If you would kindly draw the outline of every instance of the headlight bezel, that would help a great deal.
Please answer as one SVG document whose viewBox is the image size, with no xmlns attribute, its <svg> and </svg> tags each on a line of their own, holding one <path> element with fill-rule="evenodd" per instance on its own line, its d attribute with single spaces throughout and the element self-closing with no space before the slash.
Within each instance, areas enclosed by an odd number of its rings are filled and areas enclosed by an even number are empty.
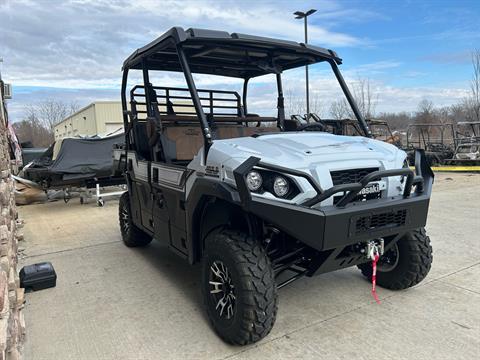
<svg viewBox="0 0 480 360">
<path fill-rule="evenodd" d="M 252 168 L 247 174 L 245 178 L 246 182 L 250 173 L 254 172 L 259 173 L 262 179 L 261 185 L 257 190 L 253 190 L 249 187 L 247 181 L 247 187 L 251 192 L 255 194 L 260 194 L 269 193 L 277 198 L 281 199 L 290 200 L 297 196 L 301 192 L 299 187 L 296 183 L 291 177 L 280 172 L 258 168 Z M 283 196 L 276 193 L 274 189 L 275 178 L 282 178 L 287 182 L 288 186 L 288 190 Z"/>
</svg>

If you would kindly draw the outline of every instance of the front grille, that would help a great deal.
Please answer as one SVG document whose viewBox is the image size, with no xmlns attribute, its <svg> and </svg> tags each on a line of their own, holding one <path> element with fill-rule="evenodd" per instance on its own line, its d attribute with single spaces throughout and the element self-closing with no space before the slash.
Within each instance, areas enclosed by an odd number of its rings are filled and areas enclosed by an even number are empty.
<svg viewBox="0 0 480 360">
<path fill-rule="evenodd" d="M 393 228 L 402 226 L 406 224 L 407 210 L 403 209 L 392 212 L 388 212 L 377 214 L 364 216 L 357 219 L 355 225 L 356 226 L 355 231 L 357 235 L 365 232 L 387 228 Z"/>
<path fill-rule="evenodd" d="M 362 178 L 371 173 L 380 169 L 378 168 L 364 168 L 362 169 L 354 169 L 334 171 L 330 172 L 332 179 L 333 185 L 337 185 L 354 183 L 359 182 Z"/>
<path fill-rule="evenodd" d="M 371 173 L 380 169 L 378 168 L 363 168 L 361 169 L 354 169 L 334 171 L 330 172 L 332 178 L 333 186 L 338 185 L 356 183 L 360 182 L 362 178 Z M 373 193 L 364 195 L 358 195 L 351 201 L 353 202 L 366 201 L 381 198 L 381 192 L 377 193 Z M 344 194 L 333 196 L 333 203 L 335 204 L 342 198 Z"/>
</svg>

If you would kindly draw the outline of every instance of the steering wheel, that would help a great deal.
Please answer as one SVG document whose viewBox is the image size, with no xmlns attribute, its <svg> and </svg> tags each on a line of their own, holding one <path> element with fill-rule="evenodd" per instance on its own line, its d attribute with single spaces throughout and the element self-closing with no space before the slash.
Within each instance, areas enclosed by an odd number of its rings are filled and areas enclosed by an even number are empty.
<svg viewBox="0 0 480 360">
<path fill-rule="evenodd" d="M 298 127 L 297 130 L 298 131 L 325 131 L 325 127 L 323 124 L 319 123 L 308 123 L 310 124 L 305 124 Z"/>
</svg>

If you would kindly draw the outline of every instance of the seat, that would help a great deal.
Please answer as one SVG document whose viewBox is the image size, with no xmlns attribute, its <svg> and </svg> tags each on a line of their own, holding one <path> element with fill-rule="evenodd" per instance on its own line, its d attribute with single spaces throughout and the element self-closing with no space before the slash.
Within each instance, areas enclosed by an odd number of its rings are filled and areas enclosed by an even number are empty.
<svg viewBox="0 0 480 360">
<path fill-rule="evenodd" d="M 138 155 L 144 159 L 151 160 L 151 152 L 149 147 L 147 134 L 146 127 L 146 123 L 142 121 L 135 121 L 134 124 L 133 130 L 135 145 L 136 150 Z"/>
<path fill-rule="evenodd" d="M 243 133 L 244 126 L 240 125 L 219 125 L 221 126 L 217 126 L 216 133 L 218 139 L 228 139 L 240 137 L 244 136 Z"/>
<path fill-rule="evenodd" d="M 286 119 L 285 118 L 284 123 L 285 131 L 296 131 L 298 128 L 299 123 L 296 120 Z"/>
<path fill-rule="evenodd" d="M 163 130 L 162 135 L 162 145 L 164 149 L 165 157 L 171 161 L 183 161 L 192 160 L 204 144 L 202 131 L 197 117 L 189 115 L 161 115 Z M 267 122 L 271 122 L 276 121 L 276 118 L 269 118 L 251 117 L 245 118 L 233 117 L 215 117 L 212 122 L 212 129 L 216 139 L 227 139 L 252 136 L 256 134 L 276 132 L 281 131 L 276 127 L 262 127 L 256 126 L 246 127 L 242 125 L 245 121 L 256 122 L 262 121 Z"/>
<path fill-rule="evenodd" d="M 164 141 L 163 142 L 165 154 L 167 158 L 173 161 L 178 160 L 192 160 L 193 158 L 198 152 L 203 145 L 203 135 L 199 126 L 167 126 L 169 127 L 164 127 L 162 136 Z"/>
</svg>

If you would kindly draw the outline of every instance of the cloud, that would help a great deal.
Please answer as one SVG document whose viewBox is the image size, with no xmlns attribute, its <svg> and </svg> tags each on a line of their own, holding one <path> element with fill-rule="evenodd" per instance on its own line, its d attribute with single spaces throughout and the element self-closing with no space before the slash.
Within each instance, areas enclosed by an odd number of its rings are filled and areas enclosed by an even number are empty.
<svg viewBox="0 0 480 360">
<path fill-rule="evenodd" d="M 447 106 L 458 103 L 464 99 L 469 93 L 466 88 L 423 87 L 413 87 L 403 88 L 384 85 L 380 85 L 377 90 L 379 94 L 377 111 L 382 112 L 387 112 L 416 111 L 419 102 L 424 99 L 427 99 L 431 101 L 438 107 Z"/>
<path fill-rule="evenodd" d="M 424 99 L 430 100 L 437 106 L 448 106 L 462 101 L 468 94 L 468 89 L 464 88 L 422 87 L 399 87 L 391 86 L 379 81 L 371 81 L 372 91 L 377 100 L 376 113 L 387 112 L 415 111 L 420 101 Z M 14 121 L 18 121 L 23 117 L 24 105 L 40 102 L 45 99 L 60 99 L 66 103 L 75 102 L 82 107 L 94 101 L 111 100 L 119 100 L 119 89 L 75 89 L 53 88 L 30 88 L 18 87 L 13 89 L 15 102 L 9 102 L 9 116 Z M 259 79 L 251 85 L 249 93 L 249 111 L 265 115 L 276 115 L 276 92 L 275 79 L 271 78 Z M 335 100 L 342 99 L 343 95 L 338 84 L 333 78 L 325 77 L 311 77 L 311 101 L 316 103 L 321 112 L 320 116 L 329 117 L 329 105 Z M 284 75 L 284 88 L 287 105 L 290 100 L 304 102 L 305 83 L 297 79 L 303 79 L 303 73 Z M 241 85 L 232 83 L 221 86 L 217 84 L 212 84 L 211 88 L 227 89 L 241 92 Z M 350 87 L 358 79 L 354 77 L 346 77 Z"/>
<path fill-rule="evenodd" d="M 464 87 L 455 86 L 449 87 L 423 86 L 405 87 L 393 86 L 381 80 L 369 77 L 372 92 L 377 101 L 376 112 L 387 112 L 416 111 L 419 101 L 426 99 L 430 100 L 437 106 L 448 106 L 462 101 L 468 94 L 468 87 L 466 83 Z M 68 103 L 73 101 L 82 107 L 94 101 L 109 100 L 120 100 L 120 89 L 95 88 L 89 89 L 74 89 L 38 87 L 14 87 L 14 95 L 15 102 L 10 103 L 9 110 L 10 116 L 14 121 L 22 118 L 24 105 L 38 102 L 44 99 L 59 98 Z M 329 67 L 324 63 L 311 68 L 310 75 L 310 90 L 311 102 L 315 104 L 322 117 L 328 117 L 330 104 L 344 97 L 340 87 Z M 275 115 L 277 98 L 276 81 L 272 74 L 250 80 L 248 103 L 250 112 L 266 115 Z M 304 68 L 287 71 L 282 76 L 287 107 L 290 100 L 303 103 L 305 90 Z M 242 87 L 242 81 L 238 79 L 213 77 L 205 75 L 196 75 L 195 80 L 198 88 L 210 88 L 236 91 L 241 93 Z M 370 67 L 375 68 L 374 63 L 361 65 L 343 72 L 351 91 L 360 78 L 365 79 Z M 185 86 L 181 74 L 169 74 L 151 77 L 154 84 L 168 84 L 168 86 Z M 394 61 L 385 61 L 378 64 L 380 68 L 396 67 Z M 415 72 L 412 76 L 422 76 Z"/>
<path fill-rule="evenodd" d="M 131 1 L 91 0 L 35 1 L 27 0 L 0 0 L 0 54 L 4 59 L 2 73 L 6 81 L 13 83 L 14 99 L 8 103 L 12 119 L 21 119 L 23 105 L 49 98 L 59 98 L 65 101 L 76 101 L 82 106 L 96 100 L 119 100 L 122 61 L 135 50 L 154 39 L 173 26 L 208 28 L 282 38 L 299 41 L 303 40 L 303 22 L 293 19 L 292 13 L 299 8 L 306 9 L 312 7 L 320 10 L 309 21 L 309 38 L 311 43 L 335 49 L 339 47 L 361 47 L 389 42 L 397 43 L 413 37 L 394 38 L 375 41 L 347 33 L 341 25 L 375 21 L 388 21 L 389 18 L 379 13 L 332 0 L 297 2 L 275 1 L 251 1 L 215 0 L 182 1 L 164 0 L 160 1 L 144 0 Z M 405 64 L 393 58 L 393 54 L 386 59 L 376 59 L 371 62 L 344 69 L 345 77 L 351 82 L 359 77 L 371 77 L 379 98 L 378 111 L 414 110 L 419 100 L 429 98 L 439 105 L 455 103 L 465 96 L 465 90 L 449 83 L 446 87 L 395 87 L 379 80 L 382 74 L 404 70 Z M 250 111 L 275 113 L 276 102 L 275 82 L 271 76 L 255 80 L 250 90 Z M 312 91 L 324 105 L 341 95 L 337 85 L 328 71 L 312 70 Z M 222 88 L 240 91 L 241 85 L 239 80 L 198 75 L 196 79 L 198 87 Z M 435 34 L 416 36 L 420 39 L 454 40 L 461 36 L 476 40 L 480 34 L 458 26 Z M 285 89 L 289 89 L 300 97 L 304 95 L 303 68 L 285 74 Z M 165 74 L 154 78 L 157 83 L 184 87 L 183 74 Z M 405 76 L 413 77 L 422 76 L 420 72 L 406 71 Z M 440 63 L 442 55 L 433 55 Z"/>
<path fill-rule="evenodd" d="M 379 79 L 369 78 L 372 95 L 377 100 L 376 112 L 407 112 L 416 111 L 420 101 L 424 99 L 430 100 L 438 107 L 453 105 L 462 101 L 469 93 L 468 87 L 466 83 L 462 87 L 458 86 L 445 87 L 441 86 L 411 86 L 407 87 L 393 86 Z M 322 69 L 316 69 L 310 72 L 310 97 L 311 103 L 316 103 L 316 108 L 318 108 L 321 116 L 326 117 L 330 116 L 329 111 L 330 103 L 345 98 L 342 91 L 331 71 L 326 66 Z M 250 110 L 254 112 L 274 114 L 276 103 L 276 90 L 274 78 L 263 77 L 262 87 L 253 92 L 251 97 L 254 101 L 250 106 Z M 297 69 L 285 73 L 283 77 L 285 97 L 287 106 L 290 101 L 303 103 L 305 98 L 304 69 Z M 352 92 L 359 81 L 359 73 L 362 79 L 366 78 L 361 70 L 362 66 L 354 68 L 343 74 Z"/>
<path fill-rule="evenodd" d="M 303 39 L 303 22 L 293 20 L 293 4 L 281 2 L 269 3 L 206 0 L 198 1 L 147 0 L 123 1 L 95 0 L 45 1 L 16 0 L 0 3 L 0 35 L 0 52 L 5 61 L 4 77 L 18 86 L 44 86 L 70 88 L 118 88 L 121 76 L 120 70 L 123 61 L 130 53 L 154 39 L 173 26 L 179 25 L 209 28 L 296 40 Z M 363 41 L 346 33 L 330 30 L 312 23 L 309 29 L 311 42 L 332 47 L 359 45 Z M 321 2 L 328 9 L 321 13 L 325 16 L 343 10 L 333 2 Z"/>
<path fill-rule="evenodd" d="M 82 107 L 94 101 L 113 100 L 119 100 L 120 96 L 120 91 L 117 89 L 73 89 L 44 87 L 28 87 L 18 86 L 13 88 L 13 100 L 7 100 L 8 111 L 10 120 L 14 122 L 19 121 L 25 116 L 25 106 L 35 104 L 48 99 L 53 99 L 62 101 L 67 104 L 71 103 L 75 103 Z"/>
<path fill-rule="evenodd" d="M 346 76 L 359 76 L 360 73 L 362 77 L 372 77 L 386 73 L 393 69 L 400 67 L 403 63 L 398 61 L 392 60 L 382 60 L 384 61 L 379 61 L 371 63 L 362 64 L 358 65 L 353 68 L 349 68 L 346 70 L 344 72 Z"/>
</svg>

